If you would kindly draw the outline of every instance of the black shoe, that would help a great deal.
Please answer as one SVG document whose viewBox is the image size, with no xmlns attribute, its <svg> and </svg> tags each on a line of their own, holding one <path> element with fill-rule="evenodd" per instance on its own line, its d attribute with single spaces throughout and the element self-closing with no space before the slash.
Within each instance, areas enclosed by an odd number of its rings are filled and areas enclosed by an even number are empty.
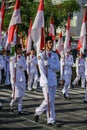
<svg viewBox="0 0 87 130">
<path fill-rule="evenodd" d="M 68 100 L 72 99 L 64 94 L 64 98 Z"/>
<path fill-rule="evenodd" d="M 2 110 L 2 106 L 0 106 L 0 112 Z"/>
<path fill-rule="evenodd" d="M 39 120 L 39 115 L 35 114 L 35 115 L 34 119 L 35 117 L 35 122 L 38 122 Z"/>
<path fill-rule="evenodd" d="M 14 110 L 13 106 L 10 106 L 10 112 L 12 112 L 13 114 Z"/>
<path fill-rule="evenodd" d="M 53 126 L 57 127 L 59 125 L 55 122 L 51 123 L 48 123 L 49 126 Z"/>
<path fill-rule="evenodd" d="M 72 88 L 74 88 L 75 87 L 72 83 Z"/>
<path fill-rule="evenodd" d="M 18 114 L 21 115 L 25 115 L 27 114 L 22 111 L 18 111 Z"/>
<path fill-rule="evenodd" d="M 63 94 L 65 95 L 63 95 L 66 100 L 67 98 L 67 97 L 65 93 Z"/>
<path fill-rule="evenodd" d="M 85 100 L 84 99 L 84 103 L 87 104 L 87 101 Z"/>
</svg>

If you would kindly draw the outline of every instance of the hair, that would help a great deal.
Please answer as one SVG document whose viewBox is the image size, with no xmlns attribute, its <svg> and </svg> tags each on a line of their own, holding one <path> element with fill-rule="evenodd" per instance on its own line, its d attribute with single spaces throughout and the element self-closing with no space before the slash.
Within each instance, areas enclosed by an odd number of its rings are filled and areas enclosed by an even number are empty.
<svg viewBox="0 0 87 130">
<path fill-rule="evenodd" d="M 53 41 L 51 36 L 47 36 L 45 39 L 46 42 L 50 40 Z"/>
<path fill-rule="evenodd" d="M 15 46 L 15 50 L 19 49 L 23 49 L 22 48 L 21 44 L 16 44 Z"/>
</svg>

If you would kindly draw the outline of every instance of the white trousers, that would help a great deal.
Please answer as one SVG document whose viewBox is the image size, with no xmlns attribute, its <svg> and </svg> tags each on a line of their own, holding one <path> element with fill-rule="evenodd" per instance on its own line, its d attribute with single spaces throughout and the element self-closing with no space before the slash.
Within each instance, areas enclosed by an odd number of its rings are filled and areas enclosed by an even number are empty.
<svg viewBox="0 0 87 130">
<path fill-rule="evenodd" d="M 38 80 L 38 73 L 36 72 L 34 73 L 30 73 L 28 83 L 28 89 L 31 90 L 32 88 L 36 89 L 37 88 Z"/>
<path fill-rule="evenodd" d="M 18 112 L 22 111 L 22 105 L 23 97 L 18 97 L 20 98 L 13 98 L 10 103 L 10 106 L 14 107 L 13 106 L 16 101 L 18 101 Z"/>
<path fill-rule="evenodd" d="M 62 88 L 62 93 L 66 95 L 68 98 L 69 93 L 68 95 L 70 86 L 71 80 L 71 74 L 68 74 L 68 73 L 64 75 L 64 79 L 65 81 L 63 89 Z"/>
<path fill-rule="evenodd" d="M 86 78 L 86 90 L 85 97 L 85 101 L 87 101 L 87 76 Z"/>
<path fill-rule="evenodd" d="M 10 71 L 8 69 L 6 73 L 6 78 L 5 83 L 6 85 L 10 85 Z"/>
<path fill-rule="evenodd" d="M 50 108 L 50 118 L 49 115 L 48 109 L 49 111 L 48 107 L 48 103 L 47 92 L 47 87 L 43 86 L 45 87 L 42 87 L 44 98 L 44 99 L 40 106 L 36 108 L 35 112 L 37 115 L 41 115 L 44 111 L 46 111 L 47 117 L 47 123 L 51 123 L 55 122 L 55 103 L 54 105 L 55 101 L 56 87 L 50 87 L 48 88 L 49 94 Z"/>
<path fill-rule="evenodd" d="M 81 88 L 85 88 L 85 74 L 83 72 L 79 74 L 72 83 L 74 85 L 76 85 L 80 79 L 81 77 Z"/>
</svg>

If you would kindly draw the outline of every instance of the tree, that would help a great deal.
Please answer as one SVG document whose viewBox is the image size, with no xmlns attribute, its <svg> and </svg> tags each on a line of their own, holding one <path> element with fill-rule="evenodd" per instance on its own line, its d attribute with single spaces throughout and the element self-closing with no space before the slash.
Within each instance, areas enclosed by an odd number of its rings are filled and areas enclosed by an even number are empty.
<svg viewBox="0 0 87 130">
<path fill-rule="evenodd" d="M 45 26 L 47 27 L 49 26 L 50 16 L 53 15 L 55 23 L 55 28 L 56 28 L 60 25 L 64 24 L 63 22 L 67 20 L 67 16 L 69 12 L 70 14 L 74 12 L 76 12 L 80 10 L 80 6 L 78 2 L 75 0 L 69 0 L 61 1 L 61 3 L 60 8 L 58 5 L 54 5 L 51 0 L 44 0 L 44 6 L 45 10 L 44 8 L 45 20 Z M 22 23 L 19 27 L 19 31 L 26 33 L 27 33 L 30 21 L 30 19 L 31 17 L 33 21 L 34 19 L 37 11 L 38 5 L 40 3 L 36 2 L 34 1 L 36 0 L 20 0 L 21 6 L 21 13 Z M 5 15 L 4 30 L 6 31 L 9 25 L 9 24 L 13 10 L 14 9 L 9 9 L 11 10 L 6 10 Z M 15 1 L 14 2 L 15 4 Z"/>
</svg>

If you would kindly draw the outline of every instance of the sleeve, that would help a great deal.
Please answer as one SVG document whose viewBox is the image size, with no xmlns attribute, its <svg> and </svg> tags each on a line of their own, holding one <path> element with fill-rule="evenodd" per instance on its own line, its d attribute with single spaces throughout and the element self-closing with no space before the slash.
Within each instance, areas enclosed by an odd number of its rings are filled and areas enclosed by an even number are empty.
<svg viewBox="0 0 87 130">
<path fill-rule="evenodd" d="M 11 78 L 14 78 L 15 74 L 14 76 L 14 68 L 15 60 L 12 56 L 10 59 L 10 74 Z"/>
<path fill-rule="evenodd" d="M 44 60 L 41 54 L 37 57 L 39 57 L 38 60 L 38 64 L 39 70 L 41 77 L 41 78 L 44 82 L 45 86 L 48 86 L 48 81 L 46 75 L 46 67 L 44 65 L 43 59 Z"/>
</svg>

